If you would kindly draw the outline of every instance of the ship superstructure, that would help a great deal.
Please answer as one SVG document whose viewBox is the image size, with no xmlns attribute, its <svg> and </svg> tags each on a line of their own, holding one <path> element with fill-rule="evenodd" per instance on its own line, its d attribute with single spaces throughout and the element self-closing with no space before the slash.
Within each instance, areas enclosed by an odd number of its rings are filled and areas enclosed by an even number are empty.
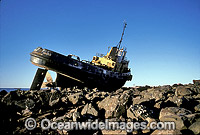
<svg viewBox="0 0 200 135">
<path fill-rule="evenodd" d="M 76 55 L 71 55 L 65 56 L 56 52 L 46 49 L 39 47 L 34 50 L 31 54 L 31 62 L 35 65 L 43 68 L 44 69 L 39 68 L 36 74 L 30 89 L 39 89 L 46 86 L 55 87 L 60 87 L 64 88 L 76 86 L 81 87 L 97 88 L 101 90 L 110 91 L 116 90 L 124 85 L 126 81 L 130 81 L 132 78 L 131 72 L 128 66 L 129 62 L 126 57 L 126 53 L 127 53 L 126 49 L 121 47 L 121 44 L 126 26 L 126 23 L 125 23 L 122 35 L 120 40 L 117 46 L 111 47 L 110 51 L 105 55 L 100 55 L 94 56 L 91 62 L 82 60 Z M 55 83 L 47 72 L 47 70 L 51 70 L 57 72 L 57 77 Z M 47 78 L 47 83 L 43 83 L 45 75 Z"/>
</svg>

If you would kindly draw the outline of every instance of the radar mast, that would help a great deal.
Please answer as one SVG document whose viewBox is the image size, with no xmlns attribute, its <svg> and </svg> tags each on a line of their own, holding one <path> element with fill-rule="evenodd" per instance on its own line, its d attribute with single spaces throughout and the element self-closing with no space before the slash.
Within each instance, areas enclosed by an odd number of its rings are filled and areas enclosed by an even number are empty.
<svg viewBox="0 0 200 135">
<path fill-rule="evenodd" d="M 121 45 L 121 43 L 123 39 L 124 32 L 127 24 L 125 20 L 124 22 L 124 25 L 123 30 L 120 41 L 119 42 L 117 46 L 118 49 L 120 49 Z"/>
</svg>

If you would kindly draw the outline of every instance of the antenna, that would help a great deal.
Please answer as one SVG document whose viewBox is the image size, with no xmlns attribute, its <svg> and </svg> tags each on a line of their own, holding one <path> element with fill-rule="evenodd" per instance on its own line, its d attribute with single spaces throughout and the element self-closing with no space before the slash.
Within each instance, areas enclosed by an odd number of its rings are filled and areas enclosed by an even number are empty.
<svg viewBox="0 0 200 135">
<path fill-rule="evenodd" d="M 124 22 L 124 26 L 121 38 L 117 46 L 118 50 L 121 46 L 121 43 L 123 39 L 124 32 L 127 24 L 125 20 Z"/>
<path fill-rule="evenodd" d="M 110 46 L 109 46 L 107 51 L 107 55 L 110 49 Z"/>
</svg>

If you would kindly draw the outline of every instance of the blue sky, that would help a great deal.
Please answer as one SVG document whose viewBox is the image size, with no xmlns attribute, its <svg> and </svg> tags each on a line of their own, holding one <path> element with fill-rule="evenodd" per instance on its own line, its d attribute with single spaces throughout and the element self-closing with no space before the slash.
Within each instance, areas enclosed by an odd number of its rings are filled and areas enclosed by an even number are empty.
<svg viewBox="0 0 200 135">
<path fill-rule="evenodd" d="M 133 79 L 131 82 L 127 82 L 125 86 L 142 85 L 159 85 L 179 83 L 192 83 L 192 79 L 200 79 L 200 0 L 1 0 L 0 7 L 0 87 L 30 87 L 32 81 L 36 71 L 37 67 L 31 64 L 30 60 L 30 54 L 35 48 L 39 46 L 65 54 L 76 54 L 82 59 L 91 60 L 96 53 L 106 53 L 108 46 L 115 46 L 119 42 L 123 26 L 123 21 L 126 20 L 127 26 L 122 44 L 124 46 L 126 46 L 128 51 L 127 56 L 130 61 L 130 68 L 132 69 Z"/>
</svg>

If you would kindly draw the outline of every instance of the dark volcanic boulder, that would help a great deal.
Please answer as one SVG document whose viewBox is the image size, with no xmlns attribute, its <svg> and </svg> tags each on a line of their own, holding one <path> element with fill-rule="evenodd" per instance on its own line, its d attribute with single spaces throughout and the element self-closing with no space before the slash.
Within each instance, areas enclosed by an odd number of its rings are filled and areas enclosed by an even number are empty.
<svg viewBox="0 0 200 135">
<path fill-rule="evenodd" d="M 73 94 L 72 94 L 68 96 L 69 101 L 73 104 L 76 105 L 74 104 L 79 104 L 83 103 L 81 102 L 83 99 L 83 93 L 81 92 Z"/>
<path fill-rule="evenodd" d="M 89 114 L 94 116 L 98 116 L 98 114 L 97 110 L 93 107 L 91 103 L 90 104 L 86 104 L 82 110 L 81 113 L 81 115 L 85 115 Z"/>
<path fill-rule="evenodd" d="M 193 131 L 193 133 L 197 135 L 198 134 L 200 134 L 200 121 L 198 121 L 194 123 L 188 128 L 192 131 Z"/>
<path fill-rule="evenodd" d="M 32 109 L 35 107 L 35 102 L 31 99 L 27 98 L 27 99 L 20 100 L 15 102 L 14 104 L 18 107 L 22 109 L 27 109 L 25 108 Z"/>
<path fill-rule="evenodd" d="M 55 90 L 51 90 L 51 95 L 49 101 L 49 105 L 52 106 L 57 105 L 60 100 L 61 95 L 60 91 Z"/>
<path fill-rule="evenodd" d="M 188 120 L 187 127 L 188 127 L 193 123 L 200 120 L 200 113 L 192 113 L 194 114 L 189 114 L 184 116 L 187 117 L 187 122 Z"/>
<path fill-rule="evenodd" d="M 181 130 L 156 130 L 150 135 L 180 135 L 183 134 L 179 131 Z"/>
<path fill-rule="evenodd" d="M 196 112 L 200 112 L 200 104 L 199 104 L 194 107 L 195 111 Z"/>
<path fill-rule="evenodd" d="M 167 85 L 166 86 L 162 86 L 148 89 L 145 91 L 140 92 L 140 94 L 143 98 L 150 99 L 155 99 L 153 100 L 158 101 L 163 100 L 163 101 L 167 99 L 168 93 L 173 93 L 172 87 Z"/>
<path fill-rule="evenodd" d="M 176 125 L 176 129 L 180 130 L 188 128 L 185 126 L 187 125 L 185 125 L 187 121 L 186 121 L 187 119 L 185 115 L 192 114 L 192 112 L 186 109 L 177 107 L 168 107 L 164 108 L 161 110 L 160 115 L 159 117 L 160 121 L 174 121 Z"/>
<path fill-rule="evenodd" d="M 184 86 L 181 86 L 177 87 L 177 88 L 175 92 L 175 95 L 178 96 L 184 96 L 191 95 L 194 93 L 189 89 L 191 88 L 187 88 Z"/>
<path fill-rule="evenodd" d="M 105 118 L 110 118 L 115 117 L 119 118 L 120 116 L 124 116 L 126 111 L 126 104 L 127 104 L 129 100 L 130 94 L 128 91 L 124 91 L 121 95 L 115 95 L 111 96 L 111 95 L 107 97 L 103 100 L 99 102 L 98 106 L 100 110 L 103 109 L 105 110 Z"/>
<path fill-rule="evenodd" d="M 5 90 L 1 90 L 0 93 L 0 101 L 1 99 L 1 98 L 7 94 L 8 92 Z"/>
<path fill-rule="evenodd" d="M 200 86 L 200 80 L 193 80 L 194 85 L 199 86 Z"/>
<path fill-rule="evenodd" d="M 175 104 L 179 107 L 180 107 L 184 106 L 187 102 L 187 101 L 184 97 L 180 97 L 174 96 L 173 97 L 169 97 L 165 102 L 166 103 L 170 101 L 171 102 Z"/>
<path fill-rule="evenodd" d="M 108 92 L 105 92 L 101 91 L 99 92 L 88 92 L 85 96 L 85 98 L 91 102 L 97 102 L 102 100 L 106 97 L 108 96 Z"/>
<path fill-rule="evenodd" d="M 24 99 L 23 92 L 24 91 L 18 90 L 14 91 L 12 91 L 6 94 L 1 100 L 1 102 L 5 103 L 7 105 L 13 105 L 11 104 L 15 103 L 15 101 L 18 101 Z"/>
<path fill-rule="evenodd" d="M 128 107 L 127 113 L 127 117 L 132 119 L 136 119 L 138 122 L 139 119 L 146 120 L 147 118 L 151 118 L 152 116 L 152 111 L 150 110 L 145 106 L 136 104 L 137 105 L 131 105 L 129 109 Z"/>
<path fill-rule="evenodd" d="M 138 96 L 132 99 L 133 101 L 133 105 L 138 104 L 143 104 L 147 103 L 148 104 L 150 102 L 151 98 L 143 98 L 142 96 Z"/>
<path fill-rule="evenodd" d="M 119 103 L 119 97 L 121 96 L 117 95 L 115 96 L 109 96 L 107 97 L 98 104 L 99 109 L 104 109 L 105 111 L 105 118 L 117 117 L 118 115 L 118 117 L 124 113 L 125 111 L 125 106 L 123 106 L 123 105 Z"/>
<path fill-rule="evenodd" d="M 32 90 L 24 91 L 18 90 L 7 93 L 6 91 L 1 91 L 0 94 L 0 124 L 1 122 L 0 132 L 3 134 L 51 134 L 83 134 L 88 132 L 76 131 L 78 132 L 71 131 L 61 130 L 46 130 L 44 131 L 38 127 L 30 132 L 24 125 L 26 119 L 30 117 L 34 118 L 39 125 L 42 119 L 47 118 L 51 121 L 61 122 L 74 121 L 80 122 L 98 119 L 100 121 L 105 121 L 105 118 L 111 121 L 135 121 L 139 122 L 146 121 L 148 124 L 153 121 L 174 121 L 176 125 L 176 130 L 155 130 L 154 132 L 151 130 L 139 130 L 128 133 L 125 130 L 121 131 L 108 131 L 102 130 L 97 134 L 115 133 L 132 134 L 138 133 L 147 134 L 187 134 L 199 134 L 200 106 L 200 95 L 199 93 L 200 89 L 199 85 L 188 84 L 186 85 L 176 85 L 172 87 L 168 85 L 164 86 L 152 87 L 147 86 L 143 87 L 127 88 L 122 88 L 112 92 L 97 91 L 97 89 L 93 89 L 83 88 L 85 89 L 70 88 L 64 89 L 60 91 L 51 89 L 41 90 Z"/>
</svg>

